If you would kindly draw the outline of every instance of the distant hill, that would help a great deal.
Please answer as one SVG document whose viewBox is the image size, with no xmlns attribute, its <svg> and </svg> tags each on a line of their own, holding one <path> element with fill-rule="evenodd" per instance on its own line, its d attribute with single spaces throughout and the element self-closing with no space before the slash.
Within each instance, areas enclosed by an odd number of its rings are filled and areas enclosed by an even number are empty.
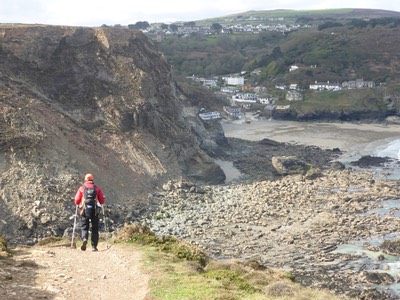
<svg viewBox="0 0 400 300">
<path fill-rule="evenodd" d="M 281 9 L 273 10 L 251 11 L 213 18 L 209 18 L 195 21 L 198 24 L 211 24 L 217 22 L 225 23 L 231 20 L 242 21 L 253 18 L 261 18 L 270 19 L 283 18 L 287 21 L 292 21 L 301 18 L 308 18 L 316 21 L 326 19 L 346 20 L 351 19 L 391 18 L 400 18 L 400 12 L 394 11 L 374 9 L 343 8 L 342 8 L 340 9 L 307 10 L 291 10 Z"/>
<path fill-rule="evenodd" d="M 160 50 L 164 53 L 176 72 L 182 75 L 220 76 L 226 74 L 244 71 L 250 72 L 258 68 L 262 69 L 260 75 L 248 80 L 266 85 L 295 80 L 304 85 L 317 81 L 343 81 L 359 78 L 397 86 L 400 70 L 397 66 L 399 59 L 398 47 L 400 40 L 400 12 L 369 9 L 336 9 L 333 10 L 297 11 L 291 10 L 253 11 L 217 18 L 195 21 L 196 26 L 206 26 L 215 22 L 228 29 L 205 35 L 197 32 L 183 35 L 177 34 L 168 36 L 158 44 Z M 279 30 L 268 29 L 259 31 L 248 29 L 252 24 L 280 24 Z M 296 63 L 303 67 L 300 72 L 289 74 L 289 67 Z M 237 28 L 247 25 L 246 30 L 236 31 L 231 24 L 236 24 Z M 288 31 L 282 30 L 282 26 L 286 26 Z M 318 67 L 311 70 L 310 65 Z"/>
</svg>

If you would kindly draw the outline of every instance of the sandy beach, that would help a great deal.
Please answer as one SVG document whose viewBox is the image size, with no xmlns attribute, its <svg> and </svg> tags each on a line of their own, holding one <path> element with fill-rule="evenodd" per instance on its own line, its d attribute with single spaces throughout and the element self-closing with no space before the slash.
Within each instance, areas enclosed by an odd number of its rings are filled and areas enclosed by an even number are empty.
<svg viewBox="0 0 400 300">
<path fill-rule="evenodd" d="M 242 120 L 232 121 L 224 121 L 222 124 L 226 137 L 231 137 L 254 141 L 261 140 L 266 138 L 280 142 L 285 142 L 293 144 L 312 145 L 328 149 L 339 148 L 343 151 L 350 151 L 362 150 L 372 143 L 380 144 L 394 140 L 400 139 L 400 125 L 370 124 L 342 123 L 326 123 L 286 121 L 264 120 L 252 120 L 251 123 L 246 123 Z"/>
</svg>

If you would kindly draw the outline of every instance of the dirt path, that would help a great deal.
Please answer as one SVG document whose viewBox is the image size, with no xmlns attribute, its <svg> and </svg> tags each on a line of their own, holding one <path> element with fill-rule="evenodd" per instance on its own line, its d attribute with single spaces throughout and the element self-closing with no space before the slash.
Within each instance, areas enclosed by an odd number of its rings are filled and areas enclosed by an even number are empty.
<svg viewBox="0 0 400 300">
<path fill-rule="evenodd" d="M 22 299 L 26 300 L 31 299 L 94 299 L 98 300 L 121 299 L 145 299 L 148 289 L 149 275 L 140 269 L 142 258 L 140 253 L 132 247 L 126 246 L 114 245 L 108 250 L 105 244 L 99 244 L 99 252 L 93 252 L 89 249 L 84 252 L 79 249 L 72 249 L 68 247 L 38 247 L 19 249 L 11 262 L 0 260 L 0 299 L 16 300 Z"/>
</svg>

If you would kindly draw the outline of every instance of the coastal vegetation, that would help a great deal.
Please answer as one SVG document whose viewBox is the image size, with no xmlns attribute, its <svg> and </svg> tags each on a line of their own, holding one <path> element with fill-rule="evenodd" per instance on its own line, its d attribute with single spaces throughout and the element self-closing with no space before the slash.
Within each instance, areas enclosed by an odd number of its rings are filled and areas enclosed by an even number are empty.
<svg viewBox="0 0 400 300">
<path fill-rule="evenodd" d="M 192 299 L 218 299 L 222 300 L 247 299 L 271 300 L 286 299 L 296 300 L 305 299 L 322 299 L 332 300 L 345 298 L 333 295 L 327 291 L 303 287 L 295 283 L 293 275 L 289 272 L 265 267 L 253 260 L 243 261 L 236 260 L 224 261 L 214 260 L 207 256 L 204 252 L 190 244 L 168 237 L 158 237 L 143 225 L 136 223 L 124 227 L 119 232 L 115 240 L 119 243 L 130 243 L 133 247 L 137 247 L 144 253 L 146 258 L 145 269 L 152 274 L 150 282 L 150 291 L 149 295 L 151 299 L 167 300 Z"/>
<path fill-rule="evenodd" d="M 303 119 L 338 119 L 345 121 L 368 119 L 374 118 L 377 119 L 383 119 L 389 112 L 389 108 L 382 100 L 382 95 L 378 89 L 364 89 L 360 90 L 325 91 L 314 92 L 316 91 L 305 91 L 303 101 L 296 101 L 280 100 L 275 103 L 278 105 L 290 105 L 290 110 L 285 114 L 291 114 Z M 316 116 L 316 112 L 318 112 L 318 116 Z"/>
</svg>

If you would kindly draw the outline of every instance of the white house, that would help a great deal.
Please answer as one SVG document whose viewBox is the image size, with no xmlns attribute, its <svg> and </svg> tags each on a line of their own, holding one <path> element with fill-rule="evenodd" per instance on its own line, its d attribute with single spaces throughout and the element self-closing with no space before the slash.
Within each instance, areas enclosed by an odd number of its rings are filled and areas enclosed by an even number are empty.
<svg viewBox="0 0 400 300">
<path fill-rule="evenodd" d="M 221 116 L 219 112 L 207 112 L 203 113 L 199 113 L 199 117 L 204 121 L 219 119 L 221 118 Z"/>
<path fill-rule="evenodd" d="M 217 80 L 213 79 L 204 79 L 201 81 L 203 86 L 210 88 L 211 87 L 217 87 Z"/>
<path fill-rule="evenodd" d="M 330 83 L 329 81 L 325 82 L 318 82 L 316 80 L 314 84 L 310 84 L 309 89 L 314 90 L 318 90 L 320 91 L 322 90 L 337 91 L 342 89 L 338 83 Z"/>
<path fill-rule="evenodd" d="M 223 106 L 224 111 L 233 118 L 235 119 L 239 119 L 240 117 L 241 110 L 240 107 L 236 106 Z"/>
<path fill-rule="evenodd" d="M 224 77 L 221 79 L 225 80 L 226 84 L 231 85 L 244 85 L 244 77 L 239 76 L 237 77 L 229 76 L 231 77 Z"/>
<path fill-rule="evenodd" d="M 289 91 L 288 91 L 285 98 L 287 99 L 285 100 L 292 101 L 301 101 L 303 100 L 303 96 L 299 91 L 291 90 Z"/>
<path fill-rule="evenodd" d="M 282 90 L 285 90 L 287 88 L 286 85 L 275 85 L 275 88 Z"/>
<path fill-rule="evenodd" d="M 375 87 L 375 83 L 372 81 L 365 81 L 362 79 L 358 79 L 355 81 L 342 82 L 342 87 L 346 89 L 358 89 L 369 88 L 373 88 Z"/>
<path fill-rule="evenodd" d="M 232 87 L 221 87 L 220 91 L 226 93 L 228 93 L 233 94 L 237 89 L 238 88 Z"/>
<path fill-rule="evenodd" d="M 232 99 L 237 100 L 252 100 L 256 101 L 257 99 L 257 95 L 253 93 L 239 93 L 234 95 L 233 94 Z"/>
<path fill-rule="evenodd" d="M 258 100 L 261 104 L 271 104 L 272 102 L 272 97 L 259 97 Z"/>
</svg>

